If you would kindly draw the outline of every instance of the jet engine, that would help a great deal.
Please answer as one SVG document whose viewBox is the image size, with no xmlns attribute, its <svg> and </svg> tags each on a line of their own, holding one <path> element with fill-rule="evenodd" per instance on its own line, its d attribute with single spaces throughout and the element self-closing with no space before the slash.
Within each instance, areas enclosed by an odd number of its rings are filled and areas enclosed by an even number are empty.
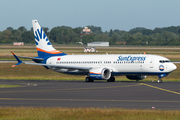
<svg viewBox="0 0 180 120">
<path fill-rule="evenodd" d="M 142 80 L 146 78 L 146 75 L 126 75 L 127 78 L 131 80 Z"/>
<path fill-rule="evenodd" d="M 90 69 L 89 72 L 89 77 L 94 80 L 107 80 L 111 77 L 111 73 L 110 69 L 106 68 L 97 68 L 93 69 Z"/>
</svg>

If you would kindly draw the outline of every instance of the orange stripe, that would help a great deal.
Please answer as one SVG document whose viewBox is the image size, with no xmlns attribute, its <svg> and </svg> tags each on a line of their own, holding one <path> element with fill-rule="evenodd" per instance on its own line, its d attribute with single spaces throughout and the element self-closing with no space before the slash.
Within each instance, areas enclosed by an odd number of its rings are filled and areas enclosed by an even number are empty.
<svg viewBox="0 0 180 120">
<path fill-rule="evenodd" d="M 96 74 L 100 74 L 102 73 L 97 73 L 91 72 L 89 73 Z"/>
<path fill-rule="evenodd" d="M 39 48 L 37 48 L 37 51 L 39 51 L 52 54 L 58 54 L 63 52 L 61 52 L 56 50 L 50 51 L 46 51 Z"/>
<path fill-rule="evenodd" d="M 12 51 L 10 52 L 14 55 L 15 55 Z"/>
<path fill-rule="evenodd" d="M 13 65 L 10 67 L 15 67 L 17 65 Z"/>
</svg>

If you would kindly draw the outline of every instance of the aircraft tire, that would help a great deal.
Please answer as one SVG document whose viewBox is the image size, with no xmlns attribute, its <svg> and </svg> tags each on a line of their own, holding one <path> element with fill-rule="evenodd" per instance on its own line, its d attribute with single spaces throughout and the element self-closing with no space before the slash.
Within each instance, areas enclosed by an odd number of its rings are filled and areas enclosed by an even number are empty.
<svg viewBox="0 0 180 120">
<path fill-rule="evenodd" d="M 86 77 L 85 81 L 88 82 L 90 81 L 90 78 L 88 77 Z"/>
<path fill-rule="evenodd" d="M 86 77 L 85 81 L 88 82 L 94 82 L 94 80 L 89 77 Z"/>
<path fill-rule="evenodd" d="M 111 77 L 106 81 L 109 82 L 115 82 L 115 77 Z"/>
<path fill-rule="evenodd" d="M 159 83 L 162 83 L 162 80 L 160 79 L 159 78 L 157 82 Z"/>
</svg>

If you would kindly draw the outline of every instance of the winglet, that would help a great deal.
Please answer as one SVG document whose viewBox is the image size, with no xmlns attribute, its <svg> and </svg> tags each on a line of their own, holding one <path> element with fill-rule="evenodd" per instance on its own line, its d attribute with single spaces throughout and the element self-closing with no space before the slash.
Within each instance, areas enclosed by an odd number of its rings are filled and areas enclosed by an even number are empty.
<svg viewBox="0 0 180 120">
<path fill-rule="evenodd" d="M 12 51 L 11 52 L 18 62 L 17 64 L 11 66 L 14 67 L 16 67 L 14 66 L 19 65 L 23 63 Z"/>
</svg>

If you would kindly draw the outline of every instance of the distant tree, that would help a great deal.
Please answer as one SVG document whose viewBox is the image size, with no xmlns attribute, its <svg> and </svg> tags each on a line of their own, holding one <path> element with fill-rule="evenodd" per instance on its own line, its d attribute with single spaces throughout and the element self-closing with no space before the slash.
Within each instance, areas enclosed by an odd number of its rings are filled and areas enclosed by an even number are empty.
<svg viewBox="0 0 180 120">
<path fill-rule="evenodd" d="M 143 39 L 143 34 L 140 32 L 138 32 L 132 35 L 132 36 L 136 41 L 137 43 L 142 41 Z"/>
<path fill-rule="evenodd" d="M 3 38 L 3 35 L 1 31 L 0 34 L 0 42 Z"/>
<path fill-rule="evenodd" d="M 110 45 L 115 44 L 118 42 L 126 42 L 127 45 L 176 45 L 180 45 L 180 26 L 173 26 L 160 28 L 156 28 L 152 30 L 151 29 L 147 29 L 143 27 L 137 27 L 132 29 L 128 31 L 124 31 L 116 29 L 112 30 L 111 28 L 109 32 L 102 32 L 101 27 L 97 27 L 89 24 L 88 28 L 91 29 L 92 33 L 91 35 L 85 35 L 81 36 L 81 32 L 83 29 L 83 27 L 72 28 L 67 26 L 61 26 L 55 27 L 49 31 L 49 27 L 42 27 L 47 36 L 51 39 L 52 42 L 63 44 L 73 44 L 82 40 L 82 42 L 86 44 L 87 42 L 100 41 L 109 41 Z M 0 33 L 0 43 L 20 42 L 24 41 L 25 43 L 34 42 L 33 27 L 29 32 L 23 25 L 16 30 L 11 27 L 7 27 L 7 29 L 1 32 Z"/>
<path fill-rule="evenodd" d="M 76 27 L 78 28 L 74 28 L 73 30 L 76 34 L 80 36 L 81 32 L 83 29 L 82 27 Z"/>
<path fill-rule="evenodd" d="M 102 33 L 101 27 L 97 27 L 92 25 L 90 26 L 91 25 L 87 26 L 90 30 L 91 28 L 91 32 L 92 30 L 93 34 L 97 34 L 97 35 L 101 33 Z"/>
<path fill-rule="evenodd" d="M 4 39 L 10 39 L 11 35 L 11 31 L 10 30 L 6 30 L 2 32 L 4 36 Z"/>
<path fill-rule="evenodd" d="M 34 41 L 34 37 L 33 32 L 29 31 L 25 31 L 27 32 L 23 32 L 21 36 L 22 38 L 22 42 L 29 43 L 36 43 Z"/>
<path fill-rule="evenodd" d="M 12 34 L 10 30 L 5 30 L 1 32 L 0 37 L 0 43 L 11 43 L 12 42 L 11 37 Z"/>
<path fill-rule="evenodd" d="M 142 32 L 142 31 L 147 29 L 143 27 L 142 27 L 138 27 L 134 28 L 130 30 L 129 31 L 130 34 L 134 34 L 138 32 Z"/>
<path fill-rule="evenodd" d="M 27 31 L 27 29 L 23 26 L 22 26 L 17 29 L 20 31 Z"/>
<path fill-rule="evenodd" d="M 108 36 L 110 37 L 114 34 L 113 33 L 112 29 L 111 29 Z"/>
<path fill-rule="evenodd" d="M 179 28 L 174 26 L 170 26 L 172 27 L 164 27 L 163 29 L 166 31 L 172 32 L 173 33 L 178 34 L 178 32 Z"/>
<path fill-rule="evenodd" d="M 11 27 L 7 27 L 6 31 L 7 30 L 13 31 L 14 29 Z"/>
<path fill-rule="evenodd" d="M 32 26 L 30 31 L 33 32 L 33 28 Z"/>
<path fill-rule="evenodd" d="M 149 35 L 153 34 L 153 31 L 150 29 L 144 29 L 141 31 L 143 35 Z"/>
<path fill-rule="evenodd" d="M 21 36 L 23 32 L 24 31 L 17 30 L 13 30 L 12 32 L 11 39 L 15 42 L 22 42 L 22 37 Z"/>
<path fill-rule="evenodd" d="M 112 44 L 117 44 L 117 42 L 118 42 L 120 37 L 117 33 L 113 33 L 113 34 L 109 39 L 109 43 Z"/>
<path fill-rule="evenodd" d="M 165 30 L 162 28 L 155 28 L 153 31 L 153 33 L 161 33 Z"/>
<path fill-rule="evenodd" d="M 106 33 L 102 33 L 100 34 L 96 37 L 97 41 L 108 41 L 108 34 Z"/>
<path fill-rule="evenodd" d="M 173 41 L 176 41 L 174 40 L 178 38 L 178 36 L 176 34 L 168 31 L 164 31 L 161 35 L 161 38 L 163 45 L 167 45 L 171 43 L 172 42 L 176 43 Z"/>
<path fill-rule="evenodd" d="M 53 28 L 50 32 L 50 37 L 53 41 L 58 43 L 63 44 L 76 43 L 74 42 L 78 39 L 76 38 L 79 37 L 79 35 L 78 35 L 74 32 L 72 28 L 65 26 L 58 27 L 60 26 Z"/>
<path fill-rule="evenodd" d="M 119 33 L 120 30 L 116 29 L 114 31 L 115 33 Z"/>
<path fill-rule="evenodd" d="M 128 33 L 127 32 L 123 34 L 121 38 L 121 41 L 124 41 L 124 42 L 130 42 L 128 44 L 130 44 L 132 41 L 129 40 L 129 37 L 131 37 L 131 34 L 130 33 Z M 129 41 L 128 41 L 129 40 Z"/>
<path fill-rule="evenodd" d="M 95 40 L 95 39 L 94 35 L 84 35 L 83 34 L 82 39 L 83 44 L 87 44 L 89 42 L 94 42 Z"/>
</svg>

